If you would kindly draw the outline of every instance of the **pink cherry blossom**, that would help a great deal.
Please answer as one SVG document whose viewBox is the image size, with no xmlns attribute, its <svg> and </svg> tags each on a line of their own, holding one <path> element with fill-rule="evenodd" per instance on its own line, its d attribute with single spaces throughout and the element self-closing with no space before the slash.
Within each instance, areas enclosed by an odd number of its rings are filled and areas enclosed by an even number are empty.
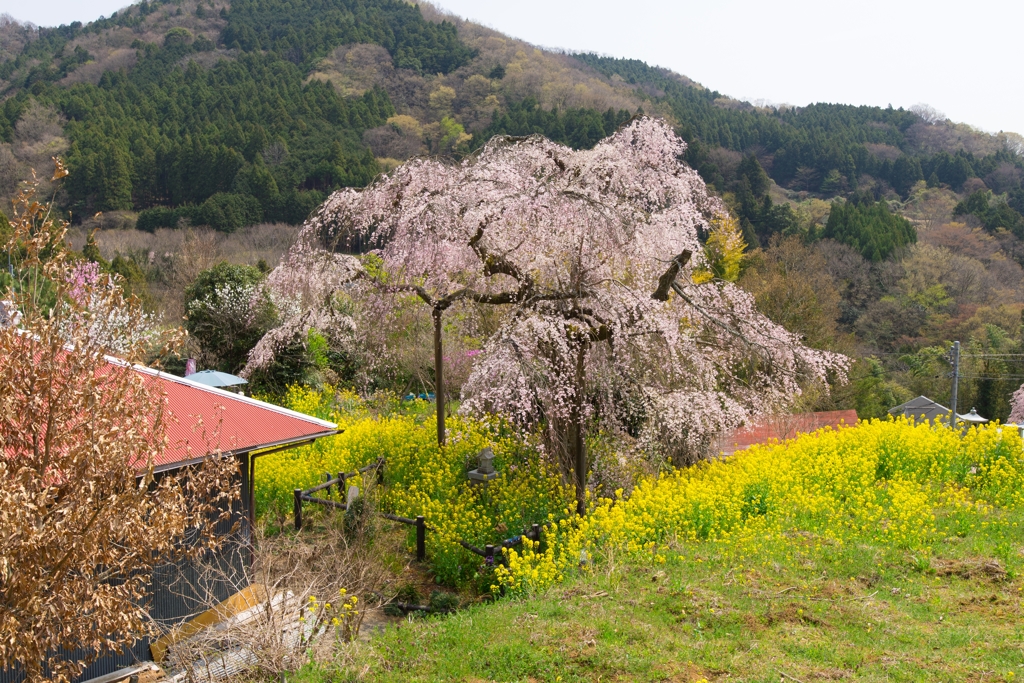
<svg viewBox="0 0 1024 683">
<path fill-rule="evenodd" d="M 1007 421 L 1010 423 L 1024 424 L 1024 384 L 1011 396 L 1010 403 L 1011 411 Z"/>
</svg>

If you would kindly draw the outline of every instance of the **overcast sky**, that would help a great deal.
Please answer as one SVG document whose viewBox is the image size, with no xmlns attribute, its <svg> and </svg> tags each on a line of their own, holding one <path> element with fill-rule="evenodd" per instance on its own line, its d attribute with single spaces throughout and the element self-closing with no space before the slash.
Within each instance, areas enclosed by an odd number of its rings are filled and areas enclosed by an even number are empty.
<svg viewBox="0 0 1024 683">
<path fill-rule="evenodd" d="M 438 0 L 445 9 L 537 45 L 635 58 L 674 70 L 732 97 L 800 105 L 821 101 L 903 107 L 925 102 L 954 119 L 991 132 L 1002 130 L 1024 133 L 1024 57 L 1020 36 L 1024 23 L 1024 2 L 1003 0 L 958 1 L 860 0 L 856 2 L 824 2 L 820 0 L 704 0 L 697 2 L 670 0 Z M 34 0 L 28 3 L 0 0 L 0 11 L 43 26 L 96 19 L 127 4 L 125 0 Z"/>
</svg>

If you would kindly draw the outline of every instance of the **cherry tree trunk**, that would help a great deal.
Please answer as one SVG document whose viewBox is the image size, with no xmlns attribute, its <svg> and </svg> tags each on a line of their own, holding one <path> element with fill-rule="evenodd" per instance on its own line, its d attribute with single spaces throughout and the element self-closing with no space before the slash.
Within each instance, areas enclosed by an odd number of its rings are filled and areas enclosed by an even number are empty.
<svg viewBox="0 0 1024 683">
<path fill-rule="evenodd" d="M 445 398 L 443 368 L 442 327 L 442 309 L 434 308 L 432 314 L 434 326 L 434 359 L 435 381 L 435 401 L 437 417 L 437 437 L 439 446 L 444 446 L 446 430 L 445 425 Z"/>
</svg>

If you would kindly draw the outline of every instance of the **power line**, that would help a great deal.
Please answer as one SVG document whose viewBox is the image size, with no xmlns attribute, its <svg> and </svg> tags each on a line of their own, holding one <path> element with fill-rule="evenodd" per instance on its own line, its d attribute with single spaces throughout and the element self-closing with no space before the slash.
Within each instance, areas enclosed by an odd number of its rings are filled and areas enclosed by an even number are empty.
<svg viewBox="0 0 1024 683">
<path fill-rule="evenodd" d="M 986 380 L 1024 380 L 1024 375 L 1013 375 L 991 376 L 967 375 L 960 375 L 961 379 Z"/>
</svg>

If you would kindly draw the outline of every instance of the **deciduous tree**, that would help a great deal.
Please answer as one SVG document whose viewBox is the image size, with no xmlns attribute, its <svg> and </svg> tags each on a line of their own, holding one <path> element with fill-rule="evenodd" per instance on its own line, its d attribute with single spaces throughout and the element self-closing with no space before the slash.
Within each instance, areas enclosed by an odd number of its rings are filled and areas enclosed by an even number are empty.
<svg viewBox="0 0 1024 683">
<path fill-rule="evenodd" d="M 1024 384 L 1012 395 L 1010 402 L 1011 404 L 1011 411 L 1007 422 L 1019 424 L 1024 423 Z"/>
<path fill-rule="evenodd" d="M 0 663 L 21 670 L 30 681 L 68 681 L 96 656 L 123 648 L 150 630 L 144 599 L 154 566 L 213 547 L 212 526 L 232 497 L 234 463 L 214 456 L 184 475 L 154 479 L 153 462 L 166 445 L 164 399 L 157 386 L 131 367 L 156 343 L 150 320 L 134 298 L 126 300 L 112 275 L 101 274 L 96 263 L 75 262 L 65 247 L 65 227 L 29 189 L 19 195 L 7 249 L 15 256 L 13 284 L 2 294 L 6 314 L 0 317 L 0 517 Z M 58 655 L 80 648 L 86 653 L 79 662 Z M 66 174 L 59 164 L 54 181 Z"/>
</svg>

